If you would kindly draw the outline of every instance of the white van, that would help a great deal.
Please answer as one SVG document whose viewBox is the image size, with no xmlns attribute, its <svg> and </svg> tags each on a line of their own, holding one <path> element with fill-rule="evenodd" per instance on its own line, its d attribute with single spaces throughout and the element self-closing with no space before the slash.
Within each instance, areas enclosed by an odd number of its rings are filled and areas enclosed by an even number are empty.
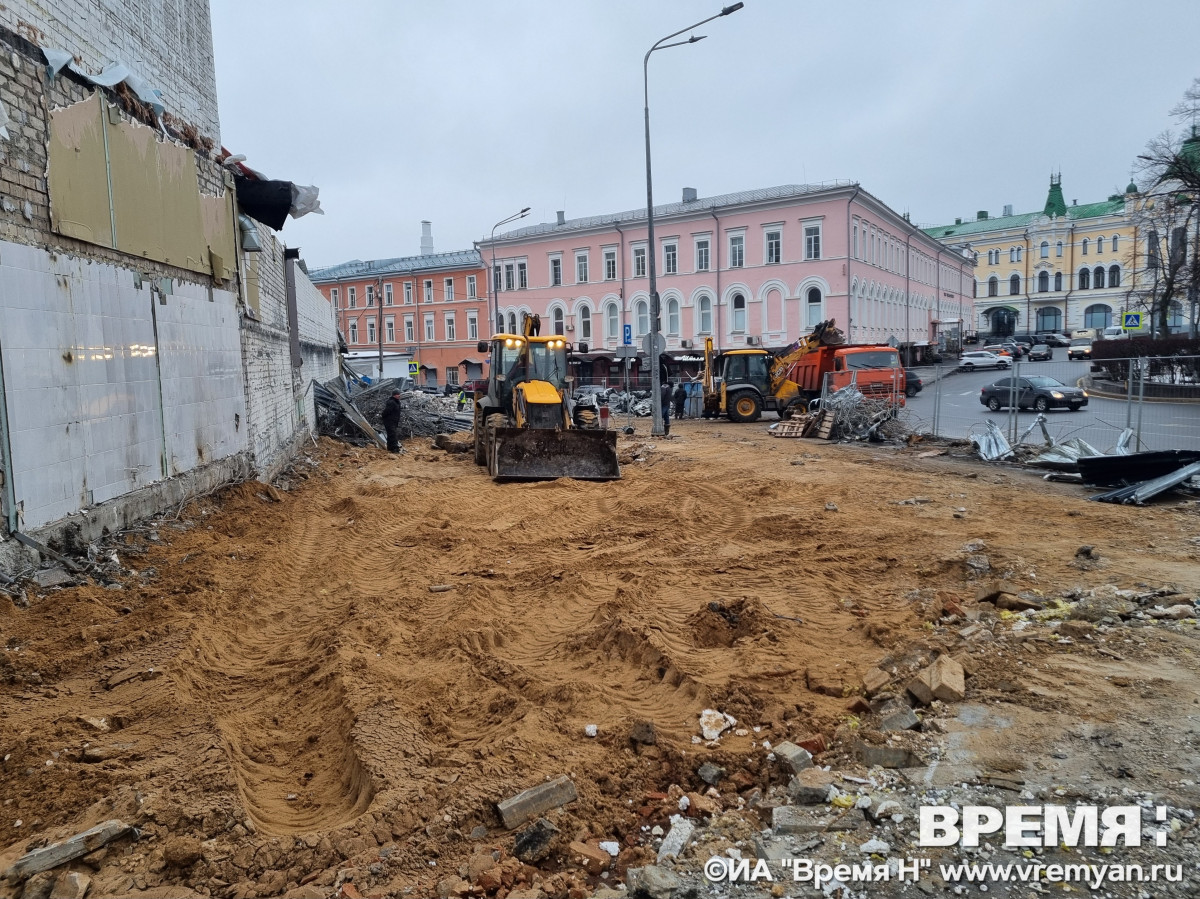
<svg viewBox="0 0 1200 899">
<path fill-rule="evenodd" d="M 1104 329 L 1101 335 L 1101 339 L 1110 340 L 1128 339 L 1128 335 L 1122 327 L 1118 326 L 1113 326 Z"/>
</svg>

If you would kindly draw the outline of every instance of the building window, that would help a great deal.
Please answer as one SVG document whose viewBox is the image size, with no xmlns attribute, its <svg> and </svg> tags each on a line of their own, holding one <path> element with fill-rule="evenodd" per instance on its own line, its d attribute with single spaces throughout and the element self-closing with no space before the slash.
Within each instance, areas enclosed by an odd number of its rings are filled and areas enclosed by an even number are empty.
<svg viewBox="0 0 1200 899">
<path fill-rule="evenodd" d="M 457 367 L 448 367 L 446 370 L 446 379 L 447 385 L 454 386 L 459 386 L 459 373 Z"/>
<path fill-rule="evenodd" d="M 1105 269 L 1102 267 L 1096 267 L 1093 274 L 1093 289 L 1102 289 L 1105 285 Z"/>
<path fill-rule="evenodd" d="M 454 300 L 454 282 L 452 278 L 444 278 L 444 299 L 446 302 L 450 302 Z"/>
<path fill-rule="evenodd" d="M 1023 247 L 1016 247 L 1016 258 L 1017 262 L 1021 262 L 1023 258 Z"/>
<path fill-rule="evenodd" d="M 424 292 L 424 303 L 433 303 L 433 283 L 432 279 L 426 279 L 423 284 Z"/>
<path fill-rule="evenodd" d="M 695 251 L 696 271 L 708 271 L 710 267 L 709 259 L 710 255 L 710 246 L 708 238 L 695 241 Z"/>
<path fill-rule="evenodd" d="M 1119 235 L 1113 235 L 1111 241 L 1111 250 L 1115 255 L 1118 251 L 1118 247 Z"/>
<path fill-rule="evenodd" d="M 1084 315 L 1084 327 L 1090 329 L 1103 329 L 1111 326 L 1111 307 L 1101 304 L 1095 304 L 1086 308 Z"/>
<path fill-rule="evenodd" d="M 562 262 L 561 257 L 557 256 L 550 257 L 550 286 L 562 286 Z"/>
<path fill-rule="evenodd" d="M 708 334 L 712 333 L 712 310 L 711 299 L 706 295 L 700 297 L 698 302 L 699 308 L 699 332 L 703 334 Z"/>
<path fill-rule="evenodd" d="M 527 264 L 524 260 L 517 263 L 517 285 L 518 289 L 528 289 Z"/>
<path fill-rule="evenodd" d="M 852 255 L 856 260 L 859 256 L 858 235 L 858 227 L 856 223 L 852 228 Z M 991 261 L 991 254 L 989 251 L 988 258 L 989 264 Z"/>
<path fill-rule="evenodd" d="M 1121 287 L 1121 273 L 1119 265 L 1112 265 L 1108 271 L 1108 283 L 1110 288 Z"/>
<path fill-rule="evenodd" d="M 475 275 L 469 275 L 467 278 L 467 295 L 468 299 L 473 299 L 477 298 L 477 279 Z"/>
<path fill-rule="evenodd" d="M 508 315 L 509 333 L 516 334 L 518 333 L 517 326 L 517 321 L 515 312 L 510 312 Z"/>
<path fill-rule="evenodd" d="M 1017 262 L 1016 251 L 1016 247 L 1010 247 L 1010 264 Z"/>
<path fill-rule="evenodd" d="M 331 300 L 333 308 L 336 311 L 339 307 L 339 290 L 336 288 L 332 288 L 330 292 Z"/>
<path fill-rule="evenodd" d="M 1084 238 L 1081 243 L 1081 255 L 1085 256 L 1088 255 L 1090 242 L 1088 238 Z"/>
<path fill-rule="evenodd" d="M 676 274 L 678 271 L 677 258 L 677 245 L 674 243 L 664 244 L 663 250 L 664 254 L 664 274 Z"/>
<path fill-rule="evenodd" d="M 805 260 L 819 260 L 821 257 L 821 230 L 820 225 L 806 225 L 804 230 L 805 234 Z"/>
<path fill-rule="evenodd" d="M 1098 237 L 1096 241 L 1096 254 L 1101 256 L 1104 252 L 1104 237 Z"/>
<path fill-rule="evenodd" d="M 510 291 L 515 290 L 515 268 L 513 263 L 504 263 L 504 280 L 505 290 Z"/>
<path fill-rule="evenodd" d="M 633 276 L 636 278 L 646 277 L 646 247 L 633 247 Z"/>
<path fill-rule="evenodd" d="M 358 325 L 356 319 L 352 319 L 349 324 L 350 344 L 358 344 Z"/>
<path fill-rule="evenodd" d="M 614 303 L 609 303 L 606 308 L 606 334 L 609 339 L 615 340 L 621 338 L 618 306 Z"/>
<path fill-rule="evenodd" d="M 576 254 L 576 277 L 577 283 L 586 283 L 589 281 L 588 260 L 588 256 L 586 252 L 584 253 Z"/>
<path fill-rule="evenodd" d="M 1056 256 L 1060 259 L 1063 255 L 1063 244 L 1061 240 L 1056 243 Z"/>
<path fill-rule="evenodd" d="M 819 288 L 813 287 L 808 290 L 806 298 L 806 324 L 808 328 L 813 328 L 820 324 L 823 319 L 823 314 L 822 295 Z"/>
<path fill-rule="evenodd" d="M 1171 301 L 1168 307 L 1167 322 L 1167 326 L 1170 331 L 1178 331 L 1182 329 L 1184 323 L 1183 316 L 1183 305 L 1178 301 Z"/>
<path fill-rule="evenodd" d="M 609 281 L 616 280 L 617 274 L 617 251 L 610 249 L 604 251 L 603 259 L 604 269 L 604 279 Z"/>
<path fill-rule="evenodd" d="M 498 293 L 502 288 L 502 270 L 500 264 L 495 264 L 493 271 L 493 293 Z"/>
<path fill-rule="evenodd" d="M 1049 245 L 1048 241 L 1042 241 L 1040 245 L 1040 257 L 1044 259 L 1049 257 Z"/>
<path fill-rule="evenodd" d="M 353 286 L 349 287 L 347 292 L 348 298 L 348 308 L 357 308 L 357 294 L 356 287 Z"/>
<path fill-rule="evenodd" d="M 424 339 L 429 342 L 435 341 L 434 318 L 433 314 L 426 314 L 424 317 Z"/>
<path fill-rule="evenodd" d="M 478 322 L 477 313 L 473 312 L 468 312 L 467 319 L 467 339 L 471 341 L 478 341 Z"/>
<path fill-rule="evenodd" d="M 565 332 L 564 309 L 556 306 L 553 310 L 552 315 L 553 334 L 562 336 Z"/>
<path fill-rule="evenodd" d="M 591 314 L 590 310 L 587 306 L 583 306 L 580 310 L 580 341 L 591 341 L 592 337 L 591 333 L 592 329 Z"/>
<path fill-rule="evenodd" d="M 739 268 L 744 267 L 744 236 L 740 235 L 735 235 L 730 237 L 729 255 L 729 264 L 730 268 Z"/>
<path fill-rule="evenodd" d="M 1079 272 L 1078 277 L 1078 288 L 1082 290 L 1090 288 L 1090 270 L 1086 268 L 1082 268 Z"/>
<path fill-rule="evenodd" d="M 781 260 L 781 230 L 772 230 L 765 233 L 765 254 L 764 259 L 766 264 L 779 264 Z M 819 258 L 819 229 L 814 226 L 806 226 L 805 230 L 806 236 L 806 258 L 811 259 Z M 816 248 L 815 255 L 809 253 L 810 246 L 809 242 L 810 228 L 816 235 Z"/>
<path fill-rule="evenodd" d="M 385 330 L 387 343 L 391 344 L 395 344 L 395 325 L 394 318 L 388 316 L 385 320 Z"/>
<path fill-rule="evenodd" d="M 456 334 L 456 325 L 455 316 L 448 312 L 445 317 L 445 325 L 446 341 L 454 341 L 457 339 Z"/>
<path fill-rule="evenodd" d="M 405 340 L 407 343 L 411 343 L 415 341 L 414 330 L 414 321 L 412 316 L 406 316 L 404 320 Z"/>
<path fill-rule="evenodd" d="M 366 301 L 366 307 L 372 307 L 375 305 L 374 298 L 374 287 L 371 285 L 367 285 L 365 289 Z"/>
<path fill-rule="evenodd" d="M 374 318 L 367 318 L 367 343 L 373 345 L 376 343 L 376 326 Z"/>
<path fill-rule="evenodd" d="M 998 286 L 999 282 L 997 276 L 991 276 L 988 281 L 988 288 L 987 295 L 990 297 L 998 296 Z"/>
<path fill-rule="evenodd" d="M 1061 310 L 1052 306 L 1039 309 L 1036 314 L 1036 328 L 1038 332 L 1059 332 L 1061 325 Z"/>
<path fill-rule="evenodd" d="M 1049 292 L 1049 272 L 1043 271 L 1038 274 L 1038 292 Z"/>
<path fill-rule="evenodd" d="M 667 333 L 673 336 L 678 336 L 680 332 L 680 307 L 678 299 L 670 298 L 667 303 Z"/>
<path fill-rule="evenodd" d="M 1063 276 L 1061 272 L 1056 272 L 1054 278 L 1054 291 L 1062 291 L 1063 287 Z"/>
<path fill-rule="evenodd" d="M 733 313 L 732 329 L 734 333 L 744 333 L 746 330 L 746 302 L 745 298 L 742 294 L 738 293 L 734 295 L 732 303 Z"/>
<path fill-rule="evenodd" d="M 639 300 L 635 305 L 636 336 L 641 337 L 647 334 L 649 330 L 649 311 L 647 302 L 643 300 Z"/>
<path fill-rule="evenodd" d="M 384 285 L 385 297 L 384 301 L 386 306 L 393 306 L 393 286 L 390 282 Z"/>
<path fill-rule="evenodd" d="M 1020 282 L 1021 280 L 1019 276 L 1014 274 L 1009 278 L 1010 295 L 1016 295 L 1020 293 Z"/>
<path fill-rule="evenodd" d="M 407 306 L 413 304 L 413 282 L 404 282 L 404 302 Z"/>
</svg>

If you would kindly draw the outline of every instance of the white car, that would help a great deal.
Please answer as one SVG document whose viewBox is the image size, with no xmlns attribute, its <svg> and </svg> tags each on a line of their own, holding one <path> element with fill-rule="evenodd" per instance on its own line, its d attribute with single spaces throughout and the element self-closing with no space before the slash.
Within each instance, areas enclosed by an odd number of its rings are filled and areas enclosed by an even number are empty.
<svg viewBox="0 0 1200 899">
<path fill-rule="evenodd" d="M 964 371 L 972 371 L 977 368 L 988 368 L 1007 369 L 1011 364 L 1011 359 L 1006 356 L 1002 356 L 986 351 L 973 351 L 963 353 L 957 368 Z"/>
</svg>

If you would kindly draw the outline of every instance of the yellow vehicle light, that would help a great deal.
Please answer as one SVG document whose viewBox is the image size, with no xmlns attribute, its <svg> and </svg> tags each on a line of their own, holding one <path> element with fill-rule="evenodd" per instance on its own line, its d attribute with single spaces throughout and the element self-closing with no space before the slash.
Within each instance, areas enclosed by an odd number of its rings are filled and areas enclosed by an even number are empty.
<svg viewBox="0 0 1200 899">
<path fill-rule="evenodd" d="M 1087 397 L 1089 396 L 1088 392 L 1086 390 L 1082 392 L 1082 396 L 1086 398 Z"/>
<path fill-rule="evenodd" d="M 1062 399 L 1064 395 L 1060 392 L 1056 391 L 1052 391 L 1051 396 L 1056 399 Z"/>
<path fill-rule="evenodd" d="M 514 342 L 511 338 L 507 338 L 505 342 L 505 346 L 511 348 Z"/>
</svg>

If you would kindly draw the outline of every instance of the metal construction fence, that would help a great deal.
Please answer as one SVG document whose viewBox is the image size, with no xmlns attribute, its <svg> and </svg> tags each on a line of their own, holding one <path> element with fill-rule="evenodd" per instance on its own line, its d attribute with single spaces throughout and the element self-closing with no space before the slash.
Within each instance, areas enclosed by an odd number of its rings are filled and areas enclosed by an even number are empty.
<svg viewBox="0 0 1200 899">
<path fill-rule="evenodd" d="M 1176 356 L 1094 360 L 1015 361 L 1008 369 L 966 371 L 951 364 L 915 370 L 924 383 L 920 393 L 909 399 L 900 417 L 912 431 L 962 440 L 983 431 L 990 419 L 1013 444 L 1082 439 L 1102 453 L 1111 452 L 1127 429 L 1133 432 L 1128 444 L 1129 451 L 1200 448 L 1200 356 Z M 1072 399 L 1066 391 L 1056 391 L 1046 378 L 1087 391 L 1087 404 L 1073 411 L 1067 404 Z M 998 396 L 1000 409 L 989 408 L 986 401 L 993 396 Z"/>
</svg>

